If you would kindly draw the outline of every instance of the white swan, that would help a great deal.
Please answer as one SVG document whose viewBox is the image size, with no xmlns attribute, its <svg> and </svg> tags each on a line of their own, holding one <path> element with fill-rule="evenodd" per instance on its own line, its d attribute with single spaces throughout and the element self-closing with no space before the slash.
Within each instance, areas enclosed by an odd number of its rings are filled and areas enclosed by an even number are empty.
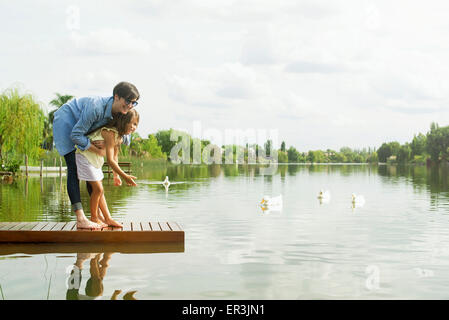
<svg viewBox="0 0 449 320">
<path fill-rule="evenodd" d="M 261 202 L 262 207 L 263 206 L 270 207 L 282 207 L 282 195 L 278 195 L 280 196 L 274 197 L 264 196 Z"/>
<path fill-rule="evenodd" d="M 169 187 L 171 183 L 170 182 L 168 178 L 168 177 L 167 175 L 165 179 L 162 183 L 163 185 L 168 187 L 168 185 Z"/>
<path fill-rule="evenodd" d="M 261 206 L 260 208 L 262 209 L 262 213 L 266 215 L 270 214 L 272 212 L 282 212 L 282 205 L 278 205 L 280 206 Z"/>
<path fill-rule="evenodd" d="M 357 195 L 353 193 L 352 194 L 352 201 L 353 207 L 363 207 L 364 203 L 365 205 L 365 200 L 363 195 Z"/>
<path fill-rule="evenodd" d="M 327 189 L 326 191 L 320 190 L 320 192 L 317 198 L 321 201 L 319 202 L 329 202 L 330 200 L 330 193 Z"/>
</svg>

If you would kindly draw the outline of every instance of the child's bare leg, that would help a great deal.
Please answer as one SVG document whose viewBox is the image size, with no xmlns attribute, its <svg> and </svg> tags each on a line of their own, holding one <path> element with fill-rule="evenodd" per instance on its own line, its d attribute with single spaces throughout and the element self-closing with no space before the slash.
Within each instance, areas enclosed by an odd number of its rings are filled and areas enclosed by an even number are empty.
<svg viewBox="0 0 449 320">
<path fill-rule="evenodd" d="M 90 199 L 91 217 L 91 221 L 99 225 L 99 226 L 103 227 L 104 225 L 98 217 L 99 205 L 99 203 L 104 191 L 103 190 L 102 182 L 100 181 L 89 181 L 90 186 L 92 187 L 92 191 Z"/>
<path fill-rule="evenodd" d="M 107 224 L 103 214 L 100 208 L 99 207 L 97 214 L 98 219 L 100 220 L 103 225 L 104 223 L 104 226 L 107 226 Z"/>
<path fill-rule="evenodd" d="M 104 194 L 102 194 L 99 205 L 104 217 L 105 221 L 109 226 L 116 227 L 123 227 L 123 225 L 113 220 L 108 209 L 106 200 L 104 196 Z"/>
</svg>

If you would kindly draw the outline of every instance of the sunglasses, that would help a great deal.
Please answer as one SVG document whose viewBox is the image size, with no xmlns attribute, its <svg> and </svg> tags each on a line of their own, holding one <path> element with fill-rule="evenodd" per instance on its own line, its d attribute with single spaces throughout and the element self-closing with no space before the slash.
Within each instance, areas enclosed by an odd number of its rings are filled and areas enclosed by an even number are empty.
<svg viewBox="0 0 449 320">
<path fill-rule="evenodd" d="M 125 101 L 126 105 L 130 106 L 128 105 L 132 104 L 132 107 L 136 107 L 138 104 L 138 102 L 136 101 L 132 101 L 128 99 L 125 99 Z"/>
</svg>

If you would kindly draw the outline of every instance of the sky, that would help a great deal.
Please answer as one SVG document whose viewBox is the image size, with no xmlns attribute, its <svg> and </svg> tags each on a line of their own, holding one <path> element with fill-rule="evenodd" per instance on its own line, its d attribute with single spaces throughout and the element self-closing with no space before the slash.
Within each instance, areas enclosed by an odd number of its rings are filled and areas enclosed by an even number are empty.
<svg viewBox="0 0 449 320">
<path fill-rule="evenodd" d="M 376 148 L 388 141 L 410 142 L 415 134 L 428 132 L 432 121 L 444 126 L 448 125 L 449 80 L 449 3 L 442 1 L 295 0 L 277 1 L 266 0 L 216 1 L 211 0 L 87 1 L 10 1 L 0 0 L 0 91 L 17 87 L 24 93 L 32 93 L 46 112 L 53 110 L 49 104 L 56 92 L 76 96 L 111 96 L 113 87 L 120 81 L 128 81 L 136 85 L 141 95 L 137 109 L 141 119 L 137 132 L 144 137 L 159 130 L 175 128 L 218 144 L 228 142 L 232 133 L 243 132 L 260 144 L 267 138 L 272 138 L 277 146 L 283 141 L 301 151 L 335 149 L 346 146 L 353 149 Z"/>
</svg>

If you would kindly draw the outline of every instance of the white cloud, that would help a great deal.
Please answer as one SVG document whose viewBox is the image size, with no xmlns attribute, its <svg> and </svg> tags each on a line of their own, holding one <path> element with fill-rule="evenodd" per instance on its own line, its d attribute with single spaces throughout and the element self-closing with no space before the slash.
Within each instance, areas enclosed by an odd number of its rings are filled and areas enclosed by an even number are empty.
<svg viewBox="0 0 449 320">
<path fill-rule="evenodd" d="M 265 27 L 256 29 L 247 32 L 243 45 L 241 60 L 244 65 L 268 65 L 276 63 L 276 58 L 272 46 L 272 38 L 270 30 Z"/>
<path fill-rule="evenodd" d="M 94 55 L 124 55 L 147 54 L 150 52 L 150 45 L 148 41 L 122 29 L 106 28 L 95 30 L 85 34 L 75 31 L 70 33 L 70 38 L 71 46 L 68 51 L 71 53 L 75 52 L 79 54 Z"/>
<path fill-rule="evenodd" d="M 170 96 L 176 101 L 188 104 L 215 107 L 223 107 L 237 100 L 248 99 L 252 97 L 256 80 L 254 72 L 250 69 L 237 63 L 238 64 L 226 64 L 212 68 L 200 68 L 195 70 L 188 76 L 177 75 L 177 74 L 167 77 L 167 84 Z"/>
<path fill-rule="evenodd" d="M 289 144 L 313 149 L 330 147 L 374 145 L 386 139 L 399 140 L 428 128 L 431 121 L 443 121 L 448 118 L 449 88 L 448 71 L 449 29 L 446 14 L 449 8 L 446 2 L 436 1 L 431 4 L 414 1 L 374 1 L 288 0 L 215 1 L 197 0 L 120 2 L 113 0 L 106 6 L 100 2 L 77 0 L 72 3 L 80 9 L 79 30 L 74 19 L 69 31 L 67 24 L 67 3 L 56 3 L 45 0 L 43 5 L 28 1 L 26 7 L 12 2 L 2 5 L 0 36 L 8 45 L 0 52 L 1 89 L 20 81 L 41 100 L 50 101 L 55 92 L 77 95 L 108 95 L 117 82 L 125 80 L 135 83 L 141 92 L 142 122 L 138 131 L 144 136 L 157 129 L 173 127 L 190 127 L 192 120 L 198 119 L 217 128 L 228 127 L 279 128 L 280 140 L 285 136 Z"/>
<path fill-rule="evenodd" d="M 66 87 L 77 92 L 87 92 L 93 95 L 101 95 L 103 94 L 112 95 L 112 89 L 119 81 L 120 83 L 121 77 L 116 73 L 112 72 L 108 70 L 102 70 L 88 71 L 90 70 L 81 71 L 70 68 L 66 73 L 65 79 L 66 83 Z"/>
<path fill-rule="evenodd" d="M 289 72 L 302 73 L 321 73 L 325 74 L 330 73 L 344 72 L 346 70 L 343 66 L 336 64 L 319 63 L 306 61 L 296 61 L 291 63 L 290 63 L 285 67 L 285 71 Z"/>
</svg>

